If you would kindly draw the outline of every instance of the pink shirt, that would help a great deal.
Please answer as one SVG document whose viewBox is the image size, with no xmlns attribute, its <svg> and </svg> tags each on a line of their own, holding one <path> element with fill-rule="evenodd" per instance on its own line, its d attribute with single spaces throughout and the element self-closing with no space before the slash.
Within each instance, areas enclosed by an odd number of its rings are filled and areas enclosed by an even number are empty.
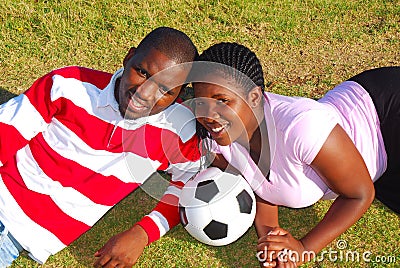
<svg viewBox="0 0 400 268">
<path fill-rule="evenodd" d="M 346 81 L 327 93 L 323 98 L 317 101 L 306 98 L 284 96 L 265 92 L 266 101 L 264 107 L 270 146 L 271 162 L 269 182 L 264 176 L 253 161 L 245 148 L 238 143 L 234 143 L 228 146 L 219 146 L 213 141 L 213 151 L 221 154 L 237 169 L 241 172 L 258 196 L 274 204 L 296 208 L 305 207 L 313 204 L 320 199 L 331 199 L 337 196 L 327 186 L 310 166 L 335 125 L 339 124 L 346 132 L 362 155 L 373 181 L 377 180 L 386 169 L 386 154 L 382 137 L 379 126 L 379 120 L 373 103 L 368 93 L 358 84 L 354 82 Z"/>
</svg>

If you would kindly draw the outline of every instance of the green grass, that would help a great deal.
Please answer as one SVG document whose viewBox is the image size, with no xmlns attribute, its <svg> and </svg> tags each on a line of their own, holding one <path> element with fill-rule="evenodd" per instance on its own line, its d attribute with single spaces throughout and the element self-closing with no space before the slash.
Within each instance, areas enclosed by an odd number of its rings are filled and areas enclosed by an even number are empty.
<svg viewBox="0 0 400 268">
<path fill-rule="evenodd" d="M 256 52 L 263 64 L 268 90 L 279 94 L 318 97 L 338 83 L 368 68 L 391 65 L 400 65 L 400 0 L 330 0 L 311 0 L 301 1 L 279 0 L 259 0 L 249 1 L 235 0 L 193 1 L 163 0 L 135 1 L 129 0 L 28 1 L 0 0 L 0 98 L 1 102 L 28 89 L 34 80 L 52 69 L 67 65 L 80 65 L 112 72 L 121 66 L 122 59 L 130 46 L 134 46 L 153 28 L 163 25 L 174 27 L 186 32 L 198 47 L 200 52 L 216 42 L 235 41 L 248 46 Z M 196 242 L 179 225 L 165 237 L 148 247 L 136 267 L 257 267 L 255 255 L 256 236 L 254 230 L 250 230 L 244 237 L 234 244 L 224 247 L 209 247 Z M 400 267 L 400 251 L 399 218 L 376 201 L 362 218 L 343 235 L 325 249 L 332 251 L 337 249 L 336 244 L 340 239 L 347 241 L 347 251 L 372 252 L 371 259 L 377 256 L 395 256 L 398 263 L 386 264 L 375 262 L 347 262 L 339 259 L 335 262 L 324 259 L 303 266 L 308 267 Z M 112 235 L 127 228 L 151 209 L 156 201 L 139 190 L 127 197 L 88 232 L 66 249 L 51 257 L 43 267 L 91 267 L 93 253 Z M 297 210 L 280 208 L 281 224 L 296 236 L 301 236 L 320 220 L 331 202 L 321 201 L 311 207 Z M 34 262 L 23 256 L 12 267 L 38 267 Z"/>
</svg>

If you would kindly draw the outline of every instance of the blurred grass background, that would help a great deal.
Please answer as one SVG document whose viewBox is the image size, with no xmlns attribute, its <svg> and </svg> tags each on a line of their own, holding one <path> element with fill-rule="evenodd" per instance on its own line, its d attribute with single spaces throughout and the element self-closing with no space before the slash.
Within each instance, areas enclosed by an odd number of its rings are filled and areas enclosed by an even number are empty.
<svg viewBox="0 0 400 268">
<path fill-rule="evenodd" d="M 113 72 L 122 65 L 122 60 L 130 46 L 135 46 L 149 32 L 160 25 L 174 27 L 188 34 L 201 52 L 212 44 L 223 41 L 235 41 L 250 47 L 259 56 L 264 68 L 267 90 L 281 94 L 320 97 L 335 85 L 368 68 L 400 64 L 400 0 L 307 0 L 303 1 L 277 0 L 228 0 L 194 1 L 162 0 L 134 1 L 122 0 L 32 1 L 0 0 L 0 102 L 24 91 L 39 77 L 53 69 L 68 65 L 79 65 Z M 240 241 L 225 247 L 210 247 L 196 242 L 179 226 L 160 240 L 148 247 L 136 267 L 258 267 L 255 255 L 256 235 L 252 228 Z M 345 256 L 321 260 L 317 259 L 303 267 L 400 267 L 400 233 L 399 218 L 376 200 L 362 219 L 325 249 L 330 251 L 338 250 L 336 243 L 341 240 L 347 241 L 347 247 L 341 253 L 371 251 L 370 261 L 346 261 Z M 130 195 L 112 210 L 92 229 L 66 249 L 51 257 L 43 267 L 92 267 L 94 252 L 113 235 L 127 228 L 149 211 L 156 201 L 140 190 Z M 313 206 L 303 209 L 280 208 L 280 224 L 300 238 L 321 219 L 330 205 L 330 201 L 321 201 Z M 12 267 L 40 267 L 23 255 Z"/>
</svg>

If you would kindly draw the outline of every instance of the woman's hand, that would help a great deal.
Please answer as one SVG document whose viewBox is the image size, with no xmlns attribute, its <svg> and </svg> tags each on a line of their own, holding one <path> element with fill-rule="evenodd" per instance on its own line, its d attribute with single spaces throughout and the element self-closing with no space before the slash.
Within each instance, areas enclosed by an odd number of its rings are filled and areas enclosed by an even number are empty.
<svg viewBox="0 0 400 268">
<path fill-rule="evenodd" d="M 263 264 L 264 267 L 296 267 L 305 261 L 309 261 L 303 259 L 303 255 L 306 256 L 308 255 L 303 253 L 305 249 L 302 243 L 298 240 L 293 237 L 288 231 L 284 229 L 279 227 L 274 227 L 268 234 L 263 236 L 259 238 L 257 248 L 258 256 L 262 256 L 264 261 Z M 259 253 L 263 251 L 263 254 Z"/>
</svg>

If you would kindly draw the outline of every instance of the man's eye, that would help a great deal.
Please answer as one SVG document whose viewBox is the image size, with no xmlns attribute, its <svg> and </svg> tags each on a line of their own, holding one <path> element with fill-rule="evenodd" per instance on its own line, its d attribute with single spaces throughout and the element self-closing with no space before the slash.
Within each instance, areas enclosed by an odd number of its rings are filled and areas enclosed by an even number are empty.
<svg viewBox="0 0 400 268">
<path fill-rule="evenodd" d="M 166 93 L 172 95 L 174 94 L 172 90 L 171 90 L 165 86 L 160 86 L 159 89 L 161 93 L 166 94 Z"/>
<path fill-rule="evenodd" d="M 140 68 L 136 68 L 137 73 L 141 75 L 143 77 L 149 78 L 148 77 L 148 73 L 142 69 Z"/>
</svg>

